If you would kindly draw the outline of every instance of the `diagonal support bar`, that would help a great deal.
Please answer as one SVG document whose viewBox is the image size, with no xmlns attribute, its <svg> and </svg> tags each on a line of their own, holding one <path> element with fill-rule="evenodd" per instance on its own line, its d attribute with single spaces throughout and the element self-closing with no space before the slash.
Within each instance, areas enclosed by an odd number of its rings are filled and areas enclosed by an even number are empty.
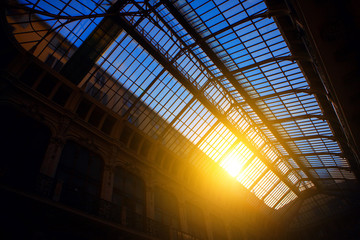
<svg viewBox="0 0 360 240">
<path fill-rule="evenodd" d="M 247 145 L 249 149 L 261 158 L 266 166 L 270 169 L 297 194 L 299 194 L 299 190 L 294 186 L 290 182 L 279 170 L 270 163 L 267 159 L 251 142 L 247 140 L 246 136 L 239 131 L 226 117 L 226 116 L 219 111 L 204 95 L 204 94 L 191 83 L 189 79 L 188 79 L 159 51 L 143 36 L 131 25 L 121 16 L 113 16 L 112 18 L 114 24 L 118 24 L 151 55 L 174 77 L 191 93 L 217 118 L 220 119 L 223 124 L 239 138 L 240 138 L 243 143 Z"/>
<path fill-rule="evenodd" d="M 251 99 L 249 95 L 236 79 L 233 74 L 235 74 L 238 70 L 230 71 L 211 48 L 202 40 L 202 38 L 188 22 L 172 4 L 167 0 L 160 0 L 166 6 L 168 10 L 176 19 L 182 26 L 195 40 L 202 49 L 207 55 L 210 59 L 220 69 L 223 74 L 233 85 L 258 116 L 263 122 L 267 122 L 267 119 L 265 115 L 255 103 Z M 293 151 L 287 143 L 283 141 L 281 135 L 276 128 L 271 125 L 267 123 L 266 125 L 267 127 L 279 141 L 290 155 L 294 155 Z M 316 185 L 317 185 L 320 189 L 321 185 L 317 183 L 316 179 L 311 176 L 310 172 L 304 170 L 304 171 L 314 183 Z M 295 156 L 293 159 L 300 167 L 305 167 L 303 163 Z M 265 61 L 270 62 L 274 59 L 268 60 L 263 60 Z M 290 187 L 294 185 L 291 184 L 286 184 Z M 246 69 L 251 67 L 249 65 Z M 285 181 L 288 183 L 290 181 Z M 296 191 L 297 193 L 300 191 Z"/>
<path fill-rule="evenodd" d="M 104 17 L 94 30 L 90 34 L 76 51 L 73 56 L 69 59 L 60 72 L 63 75 L 76 85 L 80 83 L 81 81 L 88 73 L 99 58 L 107 48 L 116 38 L 120 33 L 123 29 L 118 25 L 112 24 L 111 16 L 114 12 L 118 12 L 124 4 L 124 1 L 117 1 L 113 6 L 109 8 L 108 13 L 109 15 Z"/>
</svg>

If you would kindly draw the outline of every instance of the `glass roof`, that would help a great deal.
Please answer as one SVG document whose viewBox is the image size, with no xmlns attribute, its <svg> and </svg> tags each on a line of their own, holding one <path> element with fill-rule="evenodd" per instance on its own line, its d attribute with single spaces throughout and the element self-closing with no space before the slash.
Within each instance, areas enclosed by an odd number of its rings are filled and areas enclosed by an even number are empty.
<svg viewBox="0 0 360 240">
<path fill-rule="evenodd" d="M 78 85 L 107 107 L 126 119 L 150 137 L 160 142 L 175 154 L 188 157 L 195 164 L 200 165 L 205 156 L 191 156 L 193 147 L 198 148 L 271 208 L 278 209 L 297 198 L 303 190 L 314 187 L 323 187 L 323 182 L 337 184 L 356 177 L 348 171 L 350 167 L 337 142 L 312 90 L 280 33 L 264 2 L 259 0 L 243 1 L 179 1 L 162 0 L 136 1 L 97 1 L 63 0 L 53 1 L 41 0 L 27 1 L 21 0 L 21 6 L 13 4 L 13 11 L 8 12 L 8 21 L 14 28 L 14 36 L 23 47 L 46 63 L 49 54 L 62 64 L 57 70 L 62 71 L 75 55 L 85 49 L 87 56 L 94 56 L 93 65 Z M 92 41 L 99 39 L 96 47 L 85 47 Z"/>
</svg>

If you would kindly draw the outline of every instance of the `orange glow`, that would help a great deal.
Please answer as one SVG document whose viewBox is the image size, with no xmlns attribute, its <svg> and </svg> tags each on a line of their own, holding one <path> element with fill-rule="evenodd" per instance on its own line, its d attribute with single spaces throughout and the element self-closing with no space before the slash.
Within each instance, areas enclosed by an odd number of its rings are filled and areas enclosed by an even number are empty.
<svg viewBox="0 0 360 240">
<path fill-rule="evenodd" d="M 221 162 L 220 166 L 224 168 L 232 177 L 236 177 L 240 172 L 242 168 L 243 164 L 243 160 L 239 157 L 232 154 L 230 154 Z"/>
<path fill-rule="evenodd" d="M 243 167 L 246 163 L 253 155 L 253 154 L 247 147 L 247 146 L 242 143 L 238 143 L 230 153 L 224 157 L 220 164 L 220 166 L 224 168 L 231 176 L 236 177 L 240 174 L 243 169 Z"/>
</svg>

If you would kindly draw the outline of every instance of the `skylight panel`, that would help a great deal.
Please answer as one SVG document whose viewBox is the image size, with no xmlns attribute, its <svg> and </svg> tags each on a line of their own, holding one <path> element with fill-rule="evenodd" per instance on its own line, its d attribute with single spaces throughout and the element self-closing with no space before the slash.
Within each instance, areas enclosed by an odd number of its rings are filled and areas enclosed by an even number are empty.
<svg viewBox="0 0 360 240">
<path fill-rule="evenodd" d="M 288 192 L 289 188 L 283 182 L 279 182 L 281 183 L 277 184 L 275 188 L 264 198 L 264 202 L 270 207 L 274 207 L 277 202 Z"/>
<path fill-rule="evenodd" d="M 224 156 L 220 162 L 220 166 L 227 170 L 230 174 L 231 176 L 236 177 L 238 176 L 246 163 L 252 158 L 254 154 L 247 148 L 247 146 L 242 143 L 238 143 L 233 149 L 233 150 Z"/>
<path fill-rule="evenodd" d="M 98 2 L 91 0 L 85 4 L 81 1 L 77 1 L 73 0 L 66 4 L 61 1 L 53 1 L 41 0 L 37 1 L 33 0 L 22 0 L 18 3 L 25 4 L 30 8 L 44 12 L 48 12 L 54 15 L 62 16 L 66 17 L 71 16 L 77 16 L 101 14 L 105 13 L 110 6 L 109 1 L 106 0 Z M 49 26 L 44 26 L 47 30 L 56 29 L 57 34 L 62 38 L 65 37 L 67 41 L 71 42 L 74 46 L 79 47 L 81 44 L 101 20 L 103 17 L 90 18 L 92 17 L 70 21 L 64 19 L 60 19 L 41 14 L 37 14 L 32 16 L 36 18 L 40 17 Z M 44 37 L 47 32 L 36 28 L 32 31 L 38 31 L 39 36 Z M 51 39 L 48 39 L 48 44 L 51 44 Z M 39 23 L 35 25 L 39 28 Z M 33 19 L 33 21 L 38 21 L 37 19 Z M 35 37 L 33 34 L 31 38 Z"/>
<path fill-rule="evenodd" d="M 297 195 L 292 191 L 290 191 L 279 203 L 279 204 L 275 206 L 276 211 L 278 209 L 279 209 L 284 206 L 293 201 L 297 198 Z"/>
<path fill-rule="evenodd" d="M 231 146 L 235 141 L 237 138 L 234 134 L 227 129 L 224 125 L 220 123 L 216 126 L 206 138 L 200 143 L 199 148 L 204 152 L 211 158 L 216 162 L 220 159 L 223 155 Z"/>
<path fill-rule="evenodd" d="M 205 108 L 197 101 L 194 101 L 184 112 L 176 121 L 173 126 L 176 129 L 191 141 L 192 143 L 197 144 L 202 138 L 218 120 Z"/>
<path fill-rule="evenodd" d="M 270 169 L 254 187 L 251 191 L 259 198 L 262 199 L 271 189 L 279 180 L 279 179 Z"/>
<path fill-rule="evenodd" d="M 162 144 L 175 154 L 187 154 L 195 147 L 204 153 L 197 159 L 205 159 L 205 155 L 216 162 L 269 206 L 278 209 L 296 198 L 298 193 L 317 184 L 316 178 L 333 178 L 339 181 L 345 178 L 353 178 L 353 174 L 333 167 L 350 167 L 337 142 L 330 138 L 333 134 L 326 119 L 299 66 L 290 52 L 273 19 L 257 15 L 267 11 L 264 1 L 207 1 L 139 1 L 125 1 L 120 13 L 127 13 L 110 22 L 112 27 L 121 26 L 126 30 L 121 29 L 111 36 L 100 50 L 87 49 L 97 62 L 79 85 L 93 97 L 143 132 Z M 103 17 L 90 17 L 70 22 L 39 14 L 45 25 L 35 30 L 40 35 L 32 42 L 21 42 L 20 38 L 26 36 L 26 32 L 13 32 L 16 38 L 28 50 L 37 45 L 42 46 L 42 40 L 65 63 L 98 25 Z M 85 6 L 81 1 L 71 0 L 68 5 L 43 0 L 26 2 L 36 5 L 35 9 L 65 16 L 77 16 L 83 14 L 102 14 L 108 10 L 113 1 L 91 1 Z M 37 47 L 32 53 L 44 62 L 41 47 Z M 53 32 L 42 39 L 48 30 Z M 33 15 L 32 21 L 38 20 Z M 106 32 L 111 30 L 101 29 Z"/>
<path fill-rule="evenodd" d="M 233 110 L 229 111 L 228 118 L 237 128 L 243 132 L 246 132 L 250 126 L 250 125 L 246 119 L 246 118 L 242 112 L 240 110 L 236 109 L 231 109 Z"/>
<path fill-rule="evenodd" d="M 249 189 L 253 184 L 261 175 L 267 171 L 268 171 L 268 169 L 264 163 L 258 158 L 256 156 L 251 162 L 244 170 L 245 171 L 240 172 L 239 177 L 238 175 L 237 180 L 241 183 L 247 188 Z"/>
<path fill-rule="evenodd" d="M 292 172 L 288 174 L 288 179 L 294 184 L 296 184 L 299 180 L 299 178 Z"/>
</svg>

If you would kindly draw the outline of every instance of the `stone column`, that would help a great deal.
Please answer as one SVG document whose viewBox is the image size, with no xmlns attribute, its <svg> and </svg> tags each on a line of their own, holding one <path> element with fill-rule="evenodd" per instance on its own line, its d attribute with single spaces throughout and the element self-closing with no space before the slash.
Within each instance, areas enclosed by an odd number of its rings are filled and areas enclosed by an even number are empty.
<svg viewBox="0 0 360 240">
<path fill-rule="evenodd" d="M 113 167 L 109 165 L 105 165 L 104 167 L 102 183 L 101 192 L 101 199 L 111 202 L 112 200 L 113 183 L 114 179 Z"/>
<path fill-rule="evenodd" d="M 111 216 L 111 211 L 113 211 L 112 199 L 113 185 L 114 178 L 113 167 L 109 165 L 104 165 L 102 184 L 100 197 L 99 208 L 99 215 L 108 220 Z"/>
<path fill-rule="evenodd" d="M 51 137 L 50 142 L 46 151 L 45 155 L 40 171 L 42 174 L 52 178 L 54 178 L 56 173 L 58 164 L 60 159 L 63 148 L 65 144 L 65 140 L 61 137 L 54 136 L 56 137 Z"/>
<path fill-rule="evenodd" d="M 204 224 L 204 225 L 206 232 L 207 236 L 209 240 L 213 240 L 213 235 L 212 228 L 210 220 L 212 219 L 210 214 L 206 208 L 201 208 L 201 210 L 205 213 L 203 214 L 204 220 L 203 218 Z"/>
<path fill-rule="evenodd" d="M 228 219 L 226 218 L 224 218 L 224 225 L 225 235 L 228 240 L 232 240 L 233 239 L 231 231 L 231 228 L 228 222 Z"/>
<path fill-rule="evenodd" d="M 60 192 L 62 187 L 62 183 L 55 182 L 55 177 L 57 169 L 63 148 L 64 148 L 65 142 L 63 138 L 57 137 L 51 137 L 50 142 L 46 151 L 45 156 L 40 169 L 40 173 L 38 176 L 36 188 L 37 193 L 45 197 L 51 198 L 52 191 L 55 195 Z M 58 200 L 59 196 L 58 196 L 53 199 L 56 201 Z"/>
<path fill-rule="evenodd" d="M 146 217 L 153 219 L 155 218 L 154 200 L 154 189 L 153 184 L 149 184 L 148 182 L 145 182 L 146 192 Z"/>
<path fill-rule="evenodd" d="M 152 171 L 149 169 L 141 169 L 139 172 L 144 182 L 145 186 L 145 210 L 146 212 L 144 213 L 146 217 L 153 219 L 155 219 L 154 191 L 154 187 L 155 181 Z"/>
<path fill-rule="evenodd" d="M 40 171 L 40 173 L 49 177 L 53 178 L 55 177 L 58 165 L 62 152 L 64 146 L 66 142 L 65 137 L 71 123 L 71 119 L 66 117 L 61 117 L 63 118 L 60 118 L 56 128 L 56 133 L 51 137 L 50 142 L 43 161 Z"/>
<path fill-rule="evenodd" d="M 188 232 L 187 215 L 186 210 L 186 206 L 184 198 L 183 198 L 179 196 L 178 197 L 179 215 L 180 226 L 180 230 L 184 232 Z"/>
</svg>

